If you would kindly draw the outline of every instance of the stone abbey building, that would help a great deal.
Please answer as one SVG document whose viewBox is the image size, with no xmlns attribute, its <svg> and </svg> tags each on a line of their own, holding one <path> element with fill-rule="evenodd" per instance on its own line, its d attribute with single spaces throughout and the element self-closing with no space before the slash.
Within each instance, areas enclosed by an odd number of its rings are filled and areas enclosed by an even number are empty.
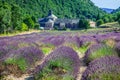
<svg viewBox="0 0 120 80">
<path fill-rule="evenodd" d="M 53 14 L 51 10 L 50 10 L 47 17 L 39 19 L 40 28 L 41 27 L 42 27 L 46 30 L 50 30 L 55 28 L 53 27 L 57 27 L 57 29 L 69 28 L 72 29 L 77 29 L 79 25 L 79 19 L 61 19 L 57 17 Z"/>
</svg>

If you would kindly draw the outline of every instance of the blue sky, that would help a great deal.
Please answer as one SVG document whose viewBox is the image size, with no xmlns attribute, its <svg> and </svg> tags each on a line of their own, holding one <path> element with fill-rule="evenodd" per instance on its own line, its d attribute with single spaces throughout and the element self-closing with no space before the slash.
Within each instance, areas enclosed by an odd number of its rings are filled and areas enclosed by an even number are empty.
<svg viewBox="0 0 120 80">
<path fill-rule="evenodd" d="M 90 0 L 94 2 L 92 3 L 95 3 L 95 5 L 101 8 L 108 8 L 115 9 L 119 7 L 120 7 L 120 0 Z"/>
</svg>

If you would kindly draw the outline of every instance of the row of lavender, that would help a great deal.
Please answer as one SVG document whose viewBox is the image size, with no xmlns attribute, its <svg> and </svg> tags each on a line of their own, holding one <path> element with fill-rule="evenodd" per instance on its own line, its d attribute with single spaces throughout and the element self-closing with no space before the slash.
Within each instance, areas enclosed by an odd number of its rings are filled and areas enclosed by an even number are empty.
<svg viewBox="0 0 120 80">
<path fill-rule="evenodd" d="M 35 80 L 74 80 L 77 76 L 79 69 L 80 65 L 79 61 L 79 57 L 77 53 L 71 48 L 65 46 L 61 46 L 63 47 L 60 47 L 55 50 L 45 58 L 45 60 L 42 64 L 37 66 L 34 71 L 34 74 Z"/>
<path fill-rule="evenodd" d="M 87 68 L 84 73 L 83 72 L 82 79 L 80 80 L 120 80 L 120 39 L 119 41 L 120 37 L 120 34 L 119 34 L 116 36 L 113 35 L 115 34 L 111 34 L 109 38 L 107 34 L 106 37 L 106 38 L 100 41 L 100 42 L 89 47 L 87 51 L 85 53 L 84 60 L 85 64 L 86 62 Z"/>
<path fill-rule="evenodd" d="M 94 44 L 98 44 L 103 43 L 110 47 L 110 48 L 107 49 L 113 48 L 112 49 L 115 48 L 115 51 L 117 51 L 117 53 L 112 54 L 113 52 L 111 54 L 112 56 L 115 55 L 119 55 L 120 45 L 119 43 L 120 39 L 120 33 L 116 33 L 112 32 L 111 33 L 103 34 L 82 35 L 78 33 L 73 34 L 71 33 L 53 34 L 49 33 L 45 33 L 39 34 L 40 33 L 35 33 L 28 35 L 17 36 L 11 37 L 4 37 L 0 39 L 0 62 L 8 64 L 15 64 L 19 66 L 22 71 L 25 71 L 30 69 L 30 67 L 34 66 L 35 62 L 37 61 L 41 61 L 47 52 L 47 54 L 53 51 L 50 55 L 48 55 L 42 65 L 38 66 L 39 68 L 38 67 L 35 71 L 35 73 L 37 73 L 36 79 L 40 79 L 38 78 L 42 76 L 38 73 L 41 71 L 42 68 L 42 72 L 45 75 L 52 76 L 49 74 L 44 73 L 47 72 L 53 73 L 50 71 L 52 70 L 55 72 L 56 70 L 60 72 L 56 74 L 60 74 L 61 73 L 62 75 L 59 76 L 61 80 L 61 76 L 63 77 L 65 75 L 69 77 L 67 78 L 75 78 L 76 76 L 79 64 L 79 60 L 78 56 L 71 48 L 73 48 L 74 50 L 78 50 L 78 49 L 83 47 L 88 48 L 91 46 L 94 46 Z M 88 50 L 85 57 L 85 61 L 89 63 L 92 60 L 90 56 L 90 60 L 88 60 L 89 56 L 88 57 L 89 51 L 89 49 Z M 50 67 L 53 69 L 47 70 L 46 72 L 46 68 L 44 71 L 43 67 L 48 68 L 46 67 Z M 65 61 L 65 63 L 62 63 L 58 61 Z M 69 46 L 67 47 L 59 47 L 61 46 Z M 55 66 L 51 66 L 52 63 Z M 63 67 L 59 65 L 62 64 L 63 66 Z M 54 52 L 54 49 L 58 49 L 56 50 Z M 68 67 L 71 67 L 69 70 Z M 55 78 L 56 76 L 52 77 Z M 110 54 L 105 54 L 108 55 Z M 57 61 L 59 62 L 54 62 Z M 74 62 L 72 63 L 69 62 Z M 69 64 L 67 65 L 68 62 Z M 72 47 L 70 48 L 68 47 Z M 110 53 L 111 51 L 110 49 Z M 87 59 L 88 61 L 86 61 Z M 78 64 L 76 64 L 77 62 Z M 43 76 L 43 74 L 41 75 Z M 55 75 L 54 73 L 53 75 Z M 43 80 L 45 80 L 44 78 Z M 87 80 L 86 78 L 85 80 Z M 97 50 L 97 47 L 96 48 Z M 99 50 L 99 47 L 98 48 Z M 47 51 L 48 50 L 50 51 Z M 58 67 L 59 66 L 61 67 Z"/>
</svg>

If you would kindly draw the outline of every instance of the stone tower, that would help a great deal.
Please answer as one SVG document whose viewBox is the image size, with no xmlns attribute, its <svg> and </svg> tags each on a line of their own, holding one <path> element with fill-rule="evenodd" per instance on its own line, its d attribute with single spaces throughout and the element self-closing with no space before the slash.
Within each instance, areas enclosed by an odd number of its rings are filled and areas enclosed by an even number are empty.
<svg viewBox="0 0 120 80">
<path fill-rule="evenodd" d="M 48 15 L 49 16 L 53 14 L 53 11 L 51 10 L 49 10 Z"/>
</svg>

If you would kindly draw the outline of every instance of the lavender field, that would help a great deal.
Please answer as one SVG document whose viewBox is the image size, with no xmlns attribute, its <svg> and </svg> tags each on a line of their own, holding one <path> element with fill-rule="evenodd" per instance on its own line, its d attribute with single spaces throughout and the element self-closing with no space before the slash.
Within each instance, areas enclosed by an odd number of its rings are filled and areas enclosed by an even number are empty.
<svg viewBox="0 0 120 80">
<path fill-rule="evenodd" d="M 97 32 L 95 31 L 86 33 L 82 33 L 78 31 L 74 32 L 70 31 L 71 32 L 62 32 L 56 31 L 58 32 L 45 32 L 35 33 L 20 35 L 9 37 L 0 37 L 0 80 L 120 80 L 120 32 Z"/>
</svg>

